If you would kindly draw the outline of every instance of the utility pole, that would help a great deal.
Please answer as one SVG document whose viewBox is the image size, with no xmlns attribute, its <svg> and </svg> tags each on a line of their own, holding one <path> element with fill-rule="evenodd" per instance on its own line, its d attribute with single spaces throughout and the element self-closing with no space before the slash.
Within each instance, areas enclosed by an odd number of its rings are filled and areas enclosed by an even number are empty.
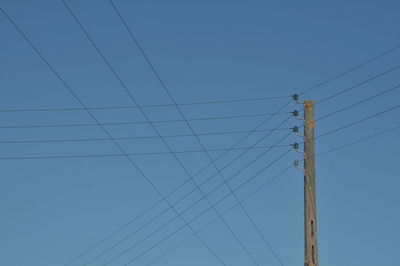
<svg viewBox="0 0 400 266">
<path fill-rule="evenodd" d="M 305 251 L 305 266 L 319 266 L 318 256 L 317 233 L 316 200 L 315 177 L 315 167 L 314 144 L 314 117 L 313 100 L 306 100 L 304 103 L 304 217 Z"/>
</svg>

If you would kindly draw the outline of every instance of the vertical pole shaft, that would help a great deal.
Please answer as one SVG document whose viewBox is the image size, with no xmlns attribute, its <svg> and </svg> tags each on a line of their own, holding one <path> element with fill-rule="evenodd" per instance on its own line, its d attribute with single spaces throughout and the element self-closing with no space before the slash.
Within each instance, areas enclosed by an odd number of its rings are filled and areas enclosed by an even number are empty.
<svg viewBox="0 0 400 266">
<path fill-rule="evenodd" d="M 319 266 L 318 257 L 317 232 L 316 207 L 315 171 L 314 141 L 314 119 L 313 100 L 306 100 L 304 103 L 304 176 L 304 216 L 305 250 L 305 266 Z"/>
</svg>

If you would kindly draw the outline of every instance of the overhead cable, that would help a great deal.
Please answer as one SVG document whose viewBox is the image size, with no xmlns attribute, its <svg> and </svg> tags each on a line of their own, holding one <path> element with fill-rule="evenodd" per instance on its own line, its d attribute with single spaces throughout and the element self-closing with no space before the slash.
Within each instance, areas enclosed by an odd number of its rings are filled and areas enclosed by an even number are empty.
<svg viewBox="0 0 400 266">
<path fill-rule="evenodd" d="M 111 134 L 101 124 L 90 110 L 87 109 L 86 106 L 78 96 L 71 88 L 55 69 L 47 60 L 43 55 L 15 23 L 0 6 L 0 10 L 4 15 L 21 35 L 36 53 L 49 68 L 52 72 L 81 106 L 82 108 L 86 109 L 87 112 L 109 138 L 113 139 Z M 119 143 L 114 140 L 112 141 L 115 145 L 121 152 L 125 154 L 125 157 L 157 193 L 160 197 L 164 199 L 167 204 L 170 205 L 169 201 L 165 197 L 146 174 L 139 167 L 126 153 Z M 198 237 L 208 249 L 222 265 L 226 265 L 225 264 L 220 257 L 202 240 L 200 236 Z M 187 224 L 183 217 L 179 216 L 182 221 L 194 232 L 193 228 Z M 175 212 L 179 215 L 176 209 L 172 208 Z M 64 1 L 62 2 L 66 5 Z"/>
</svg>

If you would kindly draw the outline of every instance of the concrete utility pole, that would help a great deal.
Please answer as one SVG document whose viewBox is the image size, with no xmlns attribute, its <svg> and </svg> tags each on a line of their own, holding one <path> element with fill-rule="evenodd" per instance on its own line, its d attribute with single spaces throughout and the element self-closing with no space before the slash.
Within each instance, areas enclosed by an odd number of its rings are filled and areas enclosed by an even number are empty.
<svg viewBox="0 0 400 266">
<path fill-rule="evenodd" d="M 306 100 L 304 103 L 304 206 L 305 250 L 305 266 L 319 266 L 318 256 L 317 233 L 316 204 L 315 174 L 314 138 L 314 117 L 313 100 Z"/>
</svg>

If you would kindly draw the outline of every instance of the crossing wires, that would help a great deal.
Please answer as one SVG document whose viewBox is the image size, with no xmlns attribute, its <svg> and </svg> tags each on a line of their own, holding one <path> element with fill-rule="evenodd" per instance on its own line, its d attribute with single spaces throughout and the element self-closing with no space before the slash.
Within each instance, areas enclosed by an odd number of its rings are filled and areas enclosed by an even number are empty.
<svg viewBox="0 0 400 266">
<path fill-rule="evenodd" d="M 90 138 L 86 139 L 76 138 L 64 140 L 58 139 L 53 139 L 41 140 L 37 139 L 31 140 L 17 140 L 13 143 L 56 142 L 89 141 L 110 141 L 121 151 L 114 156 L 127 157 L 133 166 L 137 167 L 130 156 L 145 155 L 139 153 L 128 153 L 117 140 L 141 138 L 150 138 L 159 139 L 180 137 L 185 136 L 194 138 L 198 143 L 201 149 L 187 150 L 176 150 L 168 147 L 168 143 L 163 141 L 168 151 L 146 155 L 165 154 L 173 154 L 173 156 L 180 153 L 204 153 L 210 161 L 201 169 L 205 169 L 211 166 L 217 172 L 211 178 L 218 175 L 222 178 L 222 185 L 227 185 L 231 193 L 236 199 L 236 206 L 240 206 L 257 231 L 257 226 L 241 204 L 241 200 L 235 195 L 236 188 L 229 187 L 229 178 L 225 178 L 220 172 L 228 166 L 220 167 L 214 163 L 231 151 L 243 150 L 243 154 L 250 150 L 280 147 L 288 147 L 288 145 L 280 145 L 282 144 L 257 146 L 259 142 L 250 146 L 237 146 L 244 140 L 252 134 L 256 132 L 270 132 L 261 139 L 265 139 L 269 134 L 280 129 L 266 130 L 260 128 L 264 122 L 253 130 L 234 131 L 202 133 L 195 132 L 190 123 L 193 119 L 186 117 L 184 112 L 180 108 L 184 106 L 195 105 L 216 104 L 240 102 L 250 102 L 263 100 L 282 99 L 289 98 L 286 96 L 250 98 L 209 101 L 196 101 L 188 103 L 177 103 L 169 90 L 163 82 L 152 64 L 144 52 L 139 43 L 137 43 L 143 54 L 152 68 L 154 73 L 158 78 L 161 85 L 169 95 L 172 103 L 160 104 L 140 105 L 132 98 L 135 105 L 102 107 L 90 107 L 86 106 L 57 71 L 54 68 L 43 56 L 36 47 L 15 24 L 1 8 L 1 11 L 10 21 L 28 43 L 66 88 L 75 98 L 81 107 L 73 108 L 66 108 L 20 109 L 0 110 L 0 112 L 30 112 L 77 111 L 86 111 L 96 123 L 90 125 L 101 128 L 108 138 Z M 100 122 L 94 113 L 90 113 L 95 110 L 119 110 L 122 109 L 140 109 L 146 119 L 145 124 L 151 124 L 157 136 L 148 136 L 125 138 L 115 138 L 103 127 L 119 122 L 104 123 Z M 165 121 L 147 119 L 144 109 L 149 108 L 158 108 L 160 107 L 173 107 L 178 111 L 182 118 L 177 121 L 186 124 L 191 132 L 190 134 L 178 134 L 164 135 L 157 131 L 157 127 L 153 127 L 153 123 L 164 123 Z M 226 134 L 230 134 L 230 132 L 238 132 L 245 134 L 241 139 L 228 148 L 215 149 L 207 148 L 198 137 L 207 134 L 211 135 Z M 302 95 L 309 92 L 351 72 L 394 51 L 400 47 L 399 45 L 393 48 L 327 80 L 300 93 Z M 365 118 L 344 126 L 324 135 L 317 136 L 322 137 L 351 126 L 398 109 L 399 106 L 395 106 L 378 113 L 376 113 Z M 175 192 L 182 188 L 182 184 L 186 184 L 193 181 L 196 187 L 199 191 L 202 183 L 196 183 L 193 179 L 197 174 L 204 170 L 200 170 L 195 174 L 190 175 L 187 170 L 188 179 L 171 191 Z M 168 209 L 173 209 L 175 203 L 168 203 L 168 199 L 169 193 L 163 195 L 153 184 L 152 186 L 162 198 L 154 206 L 161 202 L 167 202 L 169 206 Z M 362 103 L 368 100 L 364 100 L 347 107 L 343 108 L 329 115 L 325 116 L 319 119 L 324 119 L 329 117 L 334 114 L 345 111 L 354 106 Z M 183 227 L 189 227 L 192 220 L 186 221 L 181 217 L 178 216 L 180 212 L 175 210 L 176 218 L 181 218 L 184 223 Z M 113 2 L 109 1 L 123 22 L 128 31 L 130 30 Z M 213 160 L 208 153 L 215 151 L 222 151 L 224 152 Z M 226 263 L 208 246 L 209 251 L 214 255 L 221 265 Z M 347 91 L 337 93 L 331 98 L 322 99 L 319 103 L 322 103 Z M 146 252 L 133 259 L 127 263 L 132 263 L 152 249 L 151 248 Z M 268 121 L 273 117 L 278 113 L 272 113 L 263 121 Z M 207 200 L 207 193 L 202 193 L 202 200 Z M 192 234 L 198 236 L 199 231 L 191 229 Z M 398 69 L 398 67 L 394 67 L 388 72 L 384 72 L 383 75 Z M 209 203 L 209 210 L 215 210 L 213 204 Z M 222 220 L 224 213 L 219 213 L 217 218 Z M 384 94 L 380 93 L 375 96 L 368 97 L 369 100 Z M 233 166 L 236 158 L 226 165 Z M 97 243 L 94 247 L 89 249 L 90 252 L 100 245 Z M 222 117 L 209 117 L 205 119 L 219 119 Z M 177 160 L 178 164 L 185 170 L 185 166 Z M 258 229 L 259 236 L 263 238 L 263 233 Z M 199 238 L 206 247 L 209 244 Z M 259 264 L 255 258 L 251 258 L 255 264 Z M 11 144 L 14 141 L 3 141 L 2 143 L 7 143 Z M 150 184 L 149 177 L 142 174 Z M 285 128 L 280 128 L 288 131 L 292 129 L 289 127 Z M 100 244 L 104 243 L 110 238 L 105 238 Z M 290 112 L 282 112 L 283 115 L 288 115 Z M 393 88 L 384 92 L 384 93 L 395 90 Z M 248 248 L 242 243 L 243 250 Z M 231 119 L 226 116 L 221 119 Z M 256 114 L 259 117 L 266 115 Z M 84 253 L 80 258 L 89 253 Z M 291 132 L 287 132 L 288 138 Z M 268 247 L 268 241 L 264 241 Z M 252 257 L 249 251 L 245 251 Z M 359 86 L 366 84 L 362 82 Z M 126 122 L 134 124 L 137 122 Z M 132 38 L 136 40 L 132 33 Z M 278 262 L 282 263 L 278 257 Z M 114 75 L 118 77 L 118 73 Z M 285 122 L 290 120 L 282 120 Z M 28 127 L 35 125 L 27 125 Z M 107 157 L 109 155 L 103 154 Z M 151 207 L 145 210 L 151 209 Z M 129 90 L 125 87 L 128 92 Z"/>
</svg>

